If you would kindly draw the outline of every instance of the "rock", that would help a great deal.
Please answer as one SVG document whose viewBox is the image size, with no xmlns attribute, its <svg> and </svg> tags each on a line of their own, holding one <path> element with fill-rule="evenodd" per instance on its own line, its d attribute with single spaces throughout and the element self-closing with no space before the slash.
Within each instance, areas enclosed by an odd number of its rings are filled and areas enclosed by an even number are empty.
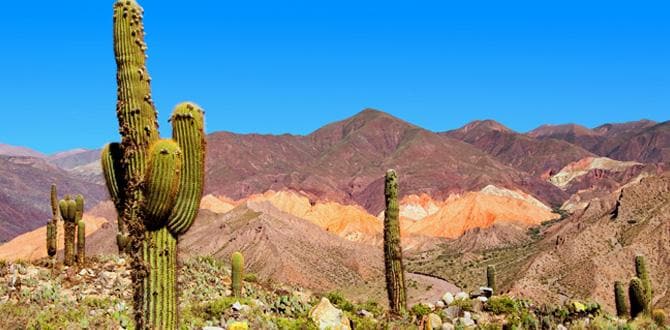
<svg viewBox="0 0 670 330">
<path fill-rule="evenodd" d="M 320 303 L 311 310 L 309 314 L 310 317 L 318 327 L 321 330 L 329 329 L 334 330 L 351 330 L 350 323 L 348 319 L 341 310 L 334 307 L 328 299 L 324 297 L 321 299 Z"/>
<path fill-rule="evenodd" d="M 435 307 L 439 309 L 443 309 L 445 307 L 445 303 L 441 300 L 440 300 L 435 303 Z"/>
<path fill-rule="evenodd" d="M 448 319 L 453 321 L 459 317 L 461 312 L 461 308 L 457 306 L 451 306 L 444 310 L 444 314 Z"/>
<path fill-rule="evenodd" d="M 467 293 L 463 292 L 459 292 L 455 295 L 454 299 L 457 300 L 462 300 L 469 299 L 469 295 Z"/>
<path fill-rule="evenodd" d="M 460 324 L 466 327 L 474 326 L 475 324 L 474 320 L 473 320 L 470 318 L 459 318 L 459 320 L 458 320 Z"/>
<path fill-rule="evenodd" d="M 435 309 L 435 305 L 430 303 L 425 303 L 424 305 L 432 311 L 436 310 Z"/>
<path fill-rule="evenodd" d="M 112 288 L 113 286 L 116 281 L 117 277 L 116 273 L 107 271 L 104 271 L 99 274 L 99 278 L 105 288 Z"/>
<path fill-rule="evenodd" d="M 482 292 L 482 295 L 488 298 L 491 298 L 489 297 L 493 296 L 493 289 L 488 287 L 480 287 L 480 291 Z"/>
<path fill-rule="evenodd" d="M 482 302 L 485 303 L 488 301 L 488 298 L 485 296 L 481 296 L 476 299 Z"/>
<path fill-rule="evenodd" d="M 478 299 L 483 297 L 480 297 L 472 301 L 472 311 L 475 312 L 479 312 L 483 311 L 484 307 L 484 302 Z"/>
<path fill-rule="evenodd" d="M 443 330 L 453 330 L 455 329 L 454 325 L 453 325 L 450 323 L 444 323 L 443 322 L 441 330 L 442 329 Z"/>
<path fill-rule="evenodd" d="M 447 292 L 443 295 L 442 299 L 446 305 L 450 305 L 454 300 L 454 297 L 452 293 L 451 292 Z"/>
<path fill-rule="evenodd" d="M 362 317 L 369 318 L 374 318 L 374 314 L 366 310 L 359 310 L 357 314 Z"/>
<path fill-rule="evenodd" d="M 561 324 L 560 323 L 557 327 L 557 330 L 568 330 L 568 328 Z"/>
<path fill-rule="evenodd" d="M 464 311 L 463 316 L 463 318 L 470 319 L 472 319 L 472 314 L 470 312 L 466 311 Z"/>
<path fill-rule="evenodd" d="M 236 312 L 239 312 L 248 310 L 250 307 L 246 305 L 241 304 L 239 301 L 236 301 L 236 302 L 232 304 L 231 309 Z"/>
<path fill-rule="evenodd" d="M 427 325 L 431 326 L 425 328 L 435 330 L 440 330 L 442 327 L 442 319 L 438 315 L 434 313 L 430 313 L 427 317 Z"/>
<path fill-rule="evenodd" d="M 225 330 L 224 328 L 213 326 L 206 326 L 201 329 L 203 330 Z"/>
</svg>

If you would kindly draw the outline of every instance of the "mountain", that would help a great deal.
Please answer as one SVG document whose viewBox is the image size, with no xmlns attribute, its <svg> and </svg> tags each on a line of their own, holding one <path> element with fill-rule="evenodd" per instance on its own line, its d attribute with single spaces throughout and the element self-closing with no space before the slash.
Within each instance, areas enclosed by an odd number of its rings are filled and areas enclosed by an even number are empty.
<svg viewBox="0 0 670 330">
<path fill-rule="evenodd" d="M 426 193 L 437 199 L 446 199 L 450 194 L 482 189 L 489 184 L 522 190 L 532 194 L 549 204 L 558 205 L 567 197 L 563 192 L 544 181 L 507 165 L 464 142 L 428 131 L 376 110 L 367 109 L 352 117 L 326 126 L 306 136 L 241 135 L 223 132 L 211 134 L 208 139 L 207 177 L 206 193 L 238 199 L 272 190 L 278 191 L 287 189 L 304 193 L 313 201 L 321 200 L 360 205 L 373 215 L 383 210 L 383 173 L 389 168 L 395 168 L 400 174 L 401 196 Z"/>
<path fill-rule="evenodd" d="M 23 147 L 9 145 L 0 143 L 0 155 L 9 156 L 23 156 L 27 157 L 42 158 L 46 156 L 43 154 L 31 149 Z"/>
<path fill-rule="evenodd" d="M 670 162 L 670 121 L 659 123 L 647 120 L 613 124 L 605 124 L 592 129 L 573 124 L 559 125 L 544 125 L 528 133 L 527 136 L 539 139 L 559 139 L 575 144 L 597 155 L 624 161 L 636 161 L 646 163 Z"/>
<path fill-rule="evenodd" d="M 517 133 L 497 122 L 490 120 L 472 122 L 458 129 L 441 133 L 442 135 L 460 140 L 473 145 L 483 151 L 501 161 L 507 165 L 524 171 L 534 176 L 541 176 L 545 179 L 562 168 L 569 163 L 586 157 L 595 156 L 590 152 L 569 142 L 552 138 L 541 139 Z"/>
<path fill-rule="evenodd" d="M 69 194 L 82 194 L 86 197 L 88 205 L 95 205 L 102 200 L 106 199 L 107 193 L 103 186 L 90 183 L 71 176 L 68 172 L 52 165 L 42 158 L 5 156 L 0 156 L 0 224 L 0 241 L 5 241 L 22 233 L 33 230 L 43 225 L 51 218 L 50 193 L 50 187 L 52 183 L 57 183 L 59 190 L 59 197 Z"/>
<path fill-rule="evenodd" d="M 548 229 L 546 237 L 538 244 L 540 251 L 531 258 L 520 273 L 511 290 L 515 294 L 536 299 L 541 302 L 558 302 L 564 297 L 592 297 L 612 308 L 614 304 L 613 291 L 613 283 L 617 280 L 627 282 L 634 274 L 634 256 L 640 254 L 645 254 L 655 293 L 654 301 L 658 307 L 670 307 L 670 293 L 667 289 L 670 284 L 670 275 L 667 271 L 670 267 L 670 205 L 670 175 L 666 174 L 644 178 L 638 183 L 632 184 L 605 198 L 592 200 L 584 211 L 578 212 L 559 224 Z"/>
</svg>

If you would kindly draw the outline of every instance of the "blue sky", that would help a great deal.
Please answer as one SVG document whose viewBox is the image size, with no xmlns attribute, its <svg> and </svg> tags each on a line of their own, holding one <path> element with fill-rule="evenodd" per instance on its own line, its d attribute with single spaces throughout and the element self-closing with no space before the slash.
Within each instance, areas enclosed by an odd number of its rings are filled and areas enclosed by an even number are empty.
<svg viewBox="0 0 670 330">
<path fill-rule="evenodd" d="M 645 118 L 661 121 L 670 119 L 670 1 L 660 1 L 298 1 L 165 1 L 145 0 L 143 4 L 149 49 L 148 67 L 153 79 L 153 94 L 159 110 L 164 135 L 169 133 L 166 120 L 174 105 L 185 100 L 195 101 L 207 110 L 207 131 L 306 134 L 324 124 L 351 116 L 367 106 L 380 109 L 418 125 L 437 131 L 455 128 L 475 119 L 495 119 L 518 131 L 526 131 L 544 123 L 576 122 L 587 126 Z M 0 23 L 4 51 L 0 55 L 3 118 L 0 122 L 0 142 L 26 146 L 48 153 L 77 147 L 96 148 L 118 137 L 115 113 L 116 87 L 111 31 L 112 1 L 9 1 L 3 4 L 3 18 Z"/>
</svg>

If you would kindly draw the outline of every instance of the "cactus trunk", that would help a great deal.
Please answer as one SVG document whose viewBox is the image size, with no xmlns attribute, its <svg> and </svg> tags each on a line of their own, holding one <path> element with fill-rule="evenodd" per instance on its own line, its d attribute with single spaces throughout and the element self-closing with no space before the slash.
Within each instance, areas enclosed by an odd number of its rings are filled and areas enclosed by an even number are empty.
<svg viewBox="0 0 670 330">
<path fill-rule="evenodd" d="M 76 202 L 70 198 L 67 194 L 64 199 L 59 202 L 60 212 L 64 222 L 64 265 L 70 266 L 74 263 L 75 253 L 75 239 L 76 225 L 75 221 L 76 215 Z"/>
<path fill-rule="evenodd" d="M 56 255 L 58 246 L 57 245 L 57 234 L 59 214 L 59 205 L 57 195 L 57 189 L 55 184 L 52 184 L 51 188 L 50 199 L 52 211 L 52 219 L 48 222 L 47 227 L 47 252 L 49 256 L 53 258 Z"/>
<path fill-rule="evenodd" d="M 406 309 L 406 291 L 400 239 L 399 206 L 398 201 L 398 182 L 396 173 L 393 169 L 386 172 L 385 183 L 385 200 L 386 206 L 384 220 L 384 251 L 386 284 L 390 310 L 392 314 L 399 315 Z"/>
<path fill-rule="evenodd" d="M 626 300 L 626 296 L 623 283 L 617 280 L 614 285 L 615 301 L 616 312 L 618 317 L 623 318 L 629 316 L 629 308 Z"/>
<path fill-rule="evenodd" d="M 652 284 L 649 275 L 645 258 L 641 255 L 635 256 L 635 267 L 636 275 L 642 282 L 642 283 L 646 297 L 646 301 L 651 304 L 653 296 Z M 646 310 L 651 311 L 651 306 L 647 306 Z"/>
<path fill-rule="evenodd" d="M 640 315 L 650 315 L 650 303 L 646 294 L 642 280 L 636 277 L 630 281 L 629 288 L 630 310 L 631 314 L 631 318 L 635 318 Z"/>
<path fill-rule="evenodd" d="M 496 274 L 495 267 L 491 265 L 489 265 L 486 270 L 487 280 L 487 286 L 492 289 L 494 293 L 495 293 L 497 289 L 496 286 Z"/>
<path fill-rule="evenodd" d="M 117 242 L 120 251 L 125 251 L 131 260 L 136 325 L 138 329 L 175 329 L 178 323 L 176 283 L 177 237 L 187 231 L 196 217 L 203 189 L 205 144 L 204 137 L 204 112 L 192 103 L 180 103 L 172 113 L 173 138 L 160 140 L 158 133 L 157 114 L 151 97 L 150 80 L 145 64 L 145 54 L 146 46 L 144 42 L 143 11 L 135 0 L 118 0 L 114 6 L 114 45 L 117 67 L 117 114 L 121 143 L 111 143 L 103 149 L 102 166 L 108 190 L 119 214 Z"/>
<path fill-rule="evenodd" d="M 234 252 L 231 257 L 231 272 L 232 282 L 231 287 L 234 297 L 241 297 L 242 295 L 243 278 L 244 264 L 244 259 L 243 255 L 239 252 Z"/>
<path fill-rule="evenodd" d="M 85 223 L 82 219 L 78 222 L 77 231 L 77 260 L 79 264 L 83 264 L 85 262 L 85 258 L 86 254 L 85 251 L 86 247 L 85 238 L 86 240 L 85 231 Z"/>
</svg>

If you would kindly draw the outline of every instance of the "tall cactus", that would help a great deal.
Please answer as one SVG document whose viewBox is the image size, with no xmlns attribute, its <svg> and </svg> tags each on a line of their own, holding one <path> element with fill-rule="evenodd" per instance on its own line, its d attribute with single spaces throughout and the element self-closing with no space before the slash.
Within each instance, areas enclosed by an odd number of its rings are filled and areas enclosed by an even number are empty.
<svg viewBox="0 0 670 330">
<path fill-rule="evenodd" d="M 494 266 L 493 265 L 489 265 L 486 269 L 487 282 L 487 286 L 492 289 L 492 290 L 495 294 L 496 291 L 496 271 Z"/>
<path fill-rule="evenodd" d="M 75 221 L 77 225 L 77 239 L 76 243 L 77 253 L 77 259 L 78 263 L 83 264 L 85 261 L 85 223 L 83 219 L 84 205 L 84 199 L 82 195 L 78 195 L 75 200 L 76 204 L 76 216 Z"/>
<path fill-rule="evenodd" d="M 119 214 L 119 235 L 116 239 L 132 259 L 135 319 L 139 329 L 175 329 L 177 325 L 176 265 L 177 261 L 177 237 L 189 229 L 197 214 L 203 188 L 205 144 L 204 135 L 204 112 L 191 102 L 177 105 L 171 117 L 173 139 L 159 139 L 157 113 L 151 96 L 149 75 L 145 65 L 145 51 L 143 19 L 143 10 L 135 0 L 118 0 L 114 5 L 114 45 L 117 67 L 117 113 L 121 143 L 112 143 L 103 149 L 102 164 L 108 189 Z"/>
<path fill-rule="evenodd" d="M 653 293 L 651 281 L 648 271 L 646 261 L 643 255 L 639 255 L 635 257 L 635 267 L 636 275 L 642 282 L 644 289 L 646 297 L 647 296 L 646 300 L 651 304 L 652 299 L 653 297 Z M 650 307 L 647 308 L 651 311 Z"/>
<path fill-rule="evenodd" d="M 629 316 L 629 309 L 628 304 L 626 300 L 626 296 L 624 284 L 619 281 L 615 281 L 614 286 L 615 304 L 617 316 L 621 318 Z"/>
<path fill-rule="evenodd" d="M 244 266 L 244 259 L 243 255 L 239 252 L 234 252 L 231 257 L 231 262 L 232 282 L 231 286 L 234 297 L 241 297 L 242 295 L 243 278 Z"/>
<path fill-rule="evenodd" d="M 57 195 L 57 189 L 55 184 L 52 184 L 51 189 L 50 198 L 52 213 L 52 218 L 47 224 L 47 252 L 49 256 L 53 258 L 57 252 L 57 233 L 59 214 L 59 205 Z"/>
<path fill-rule="evenodd" d="M 60 210 L 64 223 L 64 265 L 70 266 L 74 263 L 75 255 L 75 244 L 76 222 L 76 216 L 77 206 L 76 201 L 71 198 L 70 195 L 66 195 L 59 203 Z"/>
<path fill-rule="evenodd" d="M 650 307 L 650 302 L 644 288 L 643 282 L 639 277 L 635 277 L 630 281 L 629 288 L 630 310 L 631 314 L 631 318 L 635 318 L 640 315 L 650 315 L 651 312 Z"/>
<path fill-rule="evenodd" d="M 385 202 L 386 206 L 384 220 L 384 244 L 385 274 L 388 298 L 391 313 L 398 315 L 402 313 L 406 308 L 406 290 L 402 257 L 402 250 L 400 240 L 399 206 L 398 201 L 398 181 L 396 172 L 393 170 L 387 170 L 385 178 Z"/>
</svg>

